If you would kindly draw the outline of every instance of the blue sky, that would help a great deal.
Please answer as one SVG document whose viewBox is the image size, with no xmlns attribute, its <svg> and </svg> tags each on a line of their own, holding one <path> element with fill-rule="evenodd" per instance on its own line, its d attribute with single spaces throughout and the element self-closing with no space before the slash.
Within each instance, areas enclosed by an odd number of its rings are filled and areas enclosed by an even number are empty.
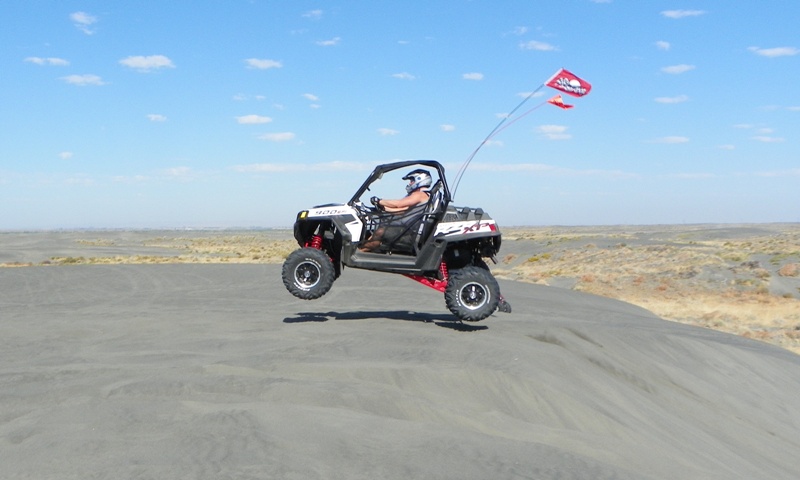
<svg viewBox="0 0 800 480">
<path fill-rule="evenodd" d="M 501 119 L 562 66 L 592 84 L 591 94 L 581 98 L 563 96 L 575 108 L 564 110 L 545 104 L 498 134 L 475 156 L 457 191 L 456 204 L 483 207 L 503 225 L 566 225 L 800 222 L 800 95 L 792 82 L 800 77 L 799 1 L 588 0 L 298 1 L 256 0 L 198 1 L 100 1 L 4 0 L 0 5 L 4 41 L 0 47 L 0 230 L 79 228 L 280 227 L 292 224 L 296 211 L 321 203 L 346 202 L 376 164 L 415 158 L 438 159 L 451 177 Z M 532 109 L 559 92 L 544 87 L 519 110 Z"/>
</svg>

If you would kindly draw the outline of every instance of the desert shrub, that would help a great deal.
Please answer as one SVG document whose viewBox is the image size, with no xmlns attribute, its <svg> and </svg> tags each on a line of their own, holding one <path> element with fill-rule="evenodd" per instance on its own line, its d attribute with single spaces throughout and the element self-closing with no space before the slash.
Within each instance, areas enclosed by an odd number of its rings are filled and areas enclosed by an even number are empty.
<svg viewBox="0 0 800 480">
<path fill-rule="evenodd" d="M 508 254 L 503 258 L 502 263 L 507 264 L 508 264 L 514 261 L 517 257 L 517 255 L 513 254 Z"/>
<path fill-rule="evenodd" d="M 755 271 L 755 276 L 760 279 L 766 279 L 770 277 L 771 275 L 769 271 L 765 269 L 761 268 L 760 268 Z"/>
<path fill-rule="evenodd" d="M 792 263 L 784 265 L 778 270 L 778 275 L 786 277 L 794 277 L 800 275 L 800 264 Z"/>
<path fill-rule="evenodd" d="M 543 254 L 533 256 L 528 258 L 525 262 L 533 263 L 537 262 L 541 260 L 547 260 L 551 258 L 551 254 L 549 253 L 541 253 Z"/>
<path fill-rule="evenodd" d="M 57 264 L 66 265 L 81 264 L 86 262 L 86 259 L 83 257 L 73 257 L 53 257 L 51 260 L 55 261 Z"/>
<path fill-rule="evenodd" d="M 745 253 L 739 252 L 724 252 L 719 255 L 721 259 L 733 262 L 743 262 L 749 257 Z"/>
<path fill-rule="evenodd" d="M 769 288 L 765 285 L 760 285 L 755 288 L 754 292 L 758 295 L 769 295 Z"/>
</svg>

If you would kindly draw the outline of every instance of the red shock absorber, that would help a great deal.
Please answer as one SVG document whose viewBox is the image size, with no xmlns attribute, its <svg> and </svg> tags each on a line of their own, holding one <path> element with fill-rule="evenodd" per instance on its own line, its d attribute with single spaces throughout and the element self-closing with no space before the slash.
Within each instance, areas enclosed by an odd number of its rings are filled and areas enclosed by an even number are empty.
<svg viewBox="0 0 800 480">
<path fill-rule="evenodd" d="M 407 277 L 440 292 L 445 292 L 448 282 L 449 275 L 447 265 L 443 262 L 441 262 L 439 268 L 441 279 L 432 278 L 427 276 L 408 274 L 403 274 Z"/>
<path fill-rule="evenodd" d="M 448 281 L 449 277 L 448 269 L 446 263 L 442 261 L 439 268 L 440 274 L 442 278 L 441 278 L 445 283 L 445 285 Z"/>
<path fill-rule="evenodd" d="M 322 249 L 322 245 L 323 239 L 321 235 L 315 235 L 313 236 L 312 236 L 311 240 L 306 242 L 304 246 L 306 247 L 318 249 Z"/>
</svg>

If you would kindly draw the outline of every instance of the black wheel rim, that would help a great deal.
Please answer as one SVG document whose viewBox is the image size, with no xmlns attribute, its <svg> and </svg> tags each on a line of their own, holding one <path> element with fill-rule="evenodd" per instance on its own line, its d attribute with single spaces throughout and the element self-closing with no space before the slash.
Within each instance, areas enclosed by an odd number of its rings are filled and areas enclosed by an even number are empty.
<svg viewBox="0 0 800 480">
<path fill-rule="evenodd" d="M 298 287 L 304 289 L 309 289 L 314 287 L 319 281 L 321 276 L 321 272 L 318 265 L 310 261 L 306 261 L 299 264 L 295 269 L 295 282 Z"/>
<path fill-rule="evenodd" d="M 490 294 L 484 285 L 476 282 L 471 282 L 464 285 L 459 292 L 459 297 L 463 306 L 471 310 L 475 310 L 480 308 L 488 302 Z"/>
</svg>

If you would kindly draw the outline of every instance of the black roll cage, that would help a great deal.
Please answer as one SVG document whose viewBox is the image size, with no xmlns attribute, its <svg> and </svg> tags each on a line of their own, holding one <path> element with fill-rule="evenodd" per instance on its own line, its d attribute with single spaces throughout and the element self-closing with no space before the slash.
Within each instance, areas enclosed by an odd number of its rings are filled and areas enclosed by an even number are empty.
<svg viewBox="0 0 800 480">
<path fill-rule="evenodd" d="M 367 178 L 348 203 L 348 205 L 353 205 L 357 202 L 372 183 L 380 179 L 385 173 L 412 166 L 423 165 L 435 169 L 442 183 L 443 194 L 442 201 L 447 205 L 452 201 L 451 194 L 446 180 L 444 167 L 438 161 L 432 160 L 407 160 L 405 161 L 395 162 L 387 164 L 378 165 Z"/>
</svg>

